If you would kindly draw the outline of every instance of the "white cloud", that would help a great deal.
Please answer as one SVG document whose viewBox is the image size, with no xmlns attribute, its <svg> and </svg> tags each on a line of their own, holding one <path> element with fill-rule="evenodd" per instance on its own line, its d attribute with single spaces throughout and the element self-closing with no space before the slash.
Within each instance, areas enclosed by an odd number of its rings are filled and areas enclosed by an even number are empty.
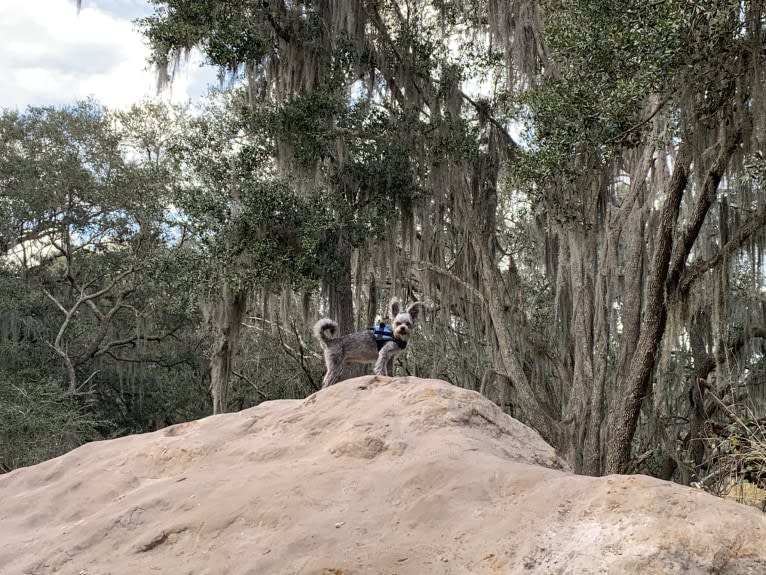
<svg viewBox="0 0 766 575">
<path fill-rule="evenodd" d="M 0 0 L 0 74 L 4 86 L 0 93 L 0 108 L 24 109 L 28 105 L 54 105 L 67 104 L 91 96 L 111 108 L 124 107 L 156 92 L 156 73 L 146 64 L 149 51 L 130 18 L 152 13 L 147 3 L 134 0 L 85 0 L 79 15 L 72 0 Z M 200 68 L 201 55 L 193 54 L 188 64 L 176 75 L 171 90 L 172 100 L 184 101 L 203 92 L 207 83 L 215 82 L 215 71 L 208 67 Z"/>
</svg>

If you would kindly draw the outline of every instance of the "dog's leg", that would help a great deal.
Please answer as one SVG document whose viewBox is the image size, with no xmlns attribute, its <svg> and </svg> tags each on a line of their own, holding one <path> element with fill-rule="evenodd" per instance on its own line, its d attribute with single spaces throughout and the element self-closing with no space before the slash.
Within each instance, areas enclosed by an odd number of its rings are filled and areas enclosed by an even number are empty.
<svg viewBox="0 0 766 575">
<path fill-rule="evenodd" d="M 334 384 L 339 380 L 345 363 L 344 358 L 344 354 L 341 346 L 335 345 L 326 349 L 324 356 L 327 371 L 323 379 L 322 388 L 324 388 Z"/>
<path fill-rule="evenodd" d="M 333 364 L 329 367 L 323 379 L 322 388 L 325 388 L 336 383 L 340 377 L 343 369 L 342 363 L 336 363 L 338 364 Z"/>
<path fill-rule="evenodd" d="M 392 374 L 393 361 L 395 356 L 395 352 L 399 348 L 395 342 L 387 342 L 379 352 L 374 371 L 375 375 L 391 376 Z"/>
</svg>

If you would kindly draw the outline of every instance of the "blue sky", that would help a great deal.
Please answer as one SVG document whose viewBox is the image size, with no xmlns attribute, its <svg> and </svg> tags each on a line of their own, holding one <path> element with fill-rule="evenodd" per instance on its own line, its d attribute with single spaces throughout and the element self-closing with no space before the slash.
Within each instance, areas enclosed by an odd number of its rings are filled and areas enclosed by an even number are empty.
<svg viewBox="0 0 766 575">
<path fill-rule="evenodd" d="M 0 0 L 0 75 L 3 79 L 3 87 L 0 91 L 0 108 L 24 109 L 29 105 L 63 105 L 91 96 L 111 108 L 123 108 L 145 97 L 156 95 L 156 75 L 146 62 L 149 52 L 133 22 L 137 18 L 150 15 L 153 10 L 146 0 L 83 0 L 83 8 L 78 14 L 74 0 Z M 217 84 L 216 71 L 209 67 L 200 67 L 201 57 L 195 53 L 175 79 L 171 88 L 163 97 L 182 102 L 197 98 L 206 92 L 209 84 Z"/>
</svg>

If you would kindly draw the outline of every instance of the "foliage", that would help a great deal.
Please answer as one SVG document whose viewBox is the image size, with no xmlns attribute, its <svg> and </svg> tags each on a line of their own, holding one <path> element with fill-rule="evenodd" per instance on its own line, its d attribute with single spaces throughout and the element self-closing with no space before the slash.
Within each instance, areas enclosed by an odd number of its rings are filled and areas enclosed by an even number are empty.
<svg viewBox="0 0 766 575">
<path fill-rule="evenodd" d="M 690 17 L 679 2 L 644 3 L 627 0 L 612 3 L 595 0 L 575 3 L 542 2 L 546 13 L 546 37 L 549 41 L 552 63 L 546 75 L 546 80 L 523 95 L 520 102 L 531 146 L 515 169 L 521 180 L 532 180 L 541 186 L 558 176 L 572 182 L 579 176 L 604 167 L 625 151 L 641 144 L 647 136 L 651 118 L 644 107 L 647 97 L 655 93 L 663 98 L 672 91 L 689 58 Z M 547 198 L 561 211 L 567 211 L 567 205 L 558 205 L 557 198 Z"/>
<path fill-rule="evenodd" d="M 284 282 L 299 287 L 311 288 L 324 274 L 332 273 L 332 261 L 326 257 L 333 237 L 321 190 L 298 193 L 289 181 L 276 175 L 272 162 L 273 143 L 265 134 L 246 130 L 254 120 L 242 104 L 241 95 L 235 92 L 210 101 L 203 114 L 190 121 L 189 130 L 173 143 L 171 154 L 185 176 L 173 190 L 173 202 L 178 210 L 177 218 L 185 227 L 198 254 L 196 284 L 205 294 L 223 282 L 238 290 L 240 286 L 260 287 Z M 242 257 L 248 262 L 246 266 L 239 265 Z"/>
<path fill-rule="evenodd" d="M 149 124 L 167 122 L 167 110 L 152 105 L 112 116 L 92 101 L 65 108 L 31 108 L 24 113 L 5 112 L 0 119 L 3 146 L 0 155 L 0 179 L 3 185 L 3 218 L 2 295 L 0 299 L 0 342 L 5 356 L 0 368 L 5 407 L 14 415 L 4 419 L 14 428 L 5 430 L 17 445 L 30 447 L 23 456 L 16 452 L 4 465 L 11 467 L 56 454 L 91 439 L 155 428 L 205 414 L 205 379 L 191 291 L 178 289 L 184 274 L 183 255 L 190 252 L 172 228 L 168 205 L 171 168 L 163 155 L 162 130 Z M 42 448 L 45 433 L 51 434 L 50 451 Z M 202 386 L 190 385 L 195 378 Z"/>
<path fill-rule="evenodd" d="M 763 224 L 760 202 L 735 166 L 750 164 L 742 152 L 751 145 L 762 63 L 752 47 L 761 36 L 760 8 L 731 0 L 709 3 L 618 1 L 507 3 L 494 1 L 340 2 L 329 5 L 309 0 L 292 3 L 229 4 L 220 21 L 175 1 L 157 2 L 156 16 L 141 23 L 161 67 L 179 53 L 198 46 L 221 68 L 246 72 L 250 97 L 268 120 L 250 125 L 251 133 L 267 125 L 277 169 L 302 191 L 319 188 L 337 230 L 339 273 L 323 278 L 331 309 L 347 310 L 353 286 L 357 315 L 390 292 L 429 297 L 439 319 L 428 347 L 461 350 L 460 369 L 434 363 L 432 369 L 484 389 L 496 381 L 519 414 L 559 448 L 578 470 L 593 473 L 626 469 L 642 407 L 648 421 L 665 418 L 664 408 L 645 403 L 666 365 L 686 369 L 675 359 L 694 356 L 694 366 L 720 361 L 709 350 L 724 348 L 732 332 L 722 327 L 744 310 L 724 270 Z M 690 331 L 700 309 L 706 311 L 708 339 L 695 355 L 679 338 Z M 512 122 L 525 122 L 524 146 L 517 145 L 507 131 Z M 245 29 L 260 50 L 245 56 L 240 49 L 239 36 Z M 720 296 L 715 302 L 698 293 L 695 286 L 714 282 Z M 664 389 L 663 401 L 679 400 L 688 389 Z M 645 423 L 637 444 L 657 436 Z M 753 206 L 754 216 L 743 226 L 743 205 Z M 750 323 L 742 333 L 758 333 Z M 720 242 L 706 240 L 720 232 Z"/>
<path fill-rule="evenodd" d="M 309 327 L 322 314 L 336 318 L 344 331 L 369 326 L 391 295 L 428 302 L 425 324 L 399 367 L 409 373 L 439 377 L 482 391 L 537 430 L 580 472 L 646 471 L 686 483 L 715 472 L 707 428 L 729 421 L 724 406 L 752 396 L 760 419 L 764 401 L 763 229 L 766 224 L 761 140 L 766 118 L 763 83 L 763 4 L 733 0 L 706 2 L 431 0 L 252 2 L 154 0 L 155 14 L 139 23 L 162 74 L 173 70 L 188 50 L 200 48 L 231 82 L 193 112 L 147 103 L 123 114 L 105 114 L 93 103 L 4 115 L 0 162 L 0 245 L 8 258 L 22 242 L 53 234 L 57 247 L 42 260 L 24 259 L 4 277 L 11 295 L 0 299 L 5 340 L 28 350 L 45 372 L 36 377 L 86 394 L 93 419 L 115 422 L 104 434 L 151 428 L 205 411 L 202 398 L 209 380 L 216 409 L 239 408 L 268 398 L 301 396 L 315 389 L 323 364 Z M 15 353 L 5 373 L 18 384 L 28 366 Z"/>
<path fill-rule="evenodd" d="M 0 371 L 0 472 L 5 472 L 21 466 L 31 465 L 60 455 L 88 441 L 100 438 L 98 428 L 100 424 L 88 411 L 87 398 L 78 397 L 61 388 L 56 382 L 49 380 L 38 370 L 31 369 L 17 374 L 20 380 L 17 384 L 7 378 L 7 373 Z M 19 354 L 19 349 L 10 349 L 4 344 L 0 356 Z"/>
</svg>

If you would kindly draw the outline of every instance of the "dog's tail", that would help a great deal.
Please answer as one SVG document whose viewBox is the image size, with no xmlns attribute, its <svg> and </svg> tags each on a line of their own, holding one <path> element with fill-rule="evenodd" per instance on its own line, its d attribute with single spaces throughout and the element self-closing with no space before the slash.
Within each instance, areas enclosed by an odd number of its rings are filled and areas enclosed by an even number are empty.
<svg viewBox="0 0 766 575">
<path fill-rule="evenodd" d="M 314 326 L 314 335 L 319 340 L 320 344 L 325 349 L 334 338 L 338 327 L 336 322 L 328 318 L 321 318 Z M 327 332 L 329 332 L 329 336 Z"/>
</svg>

